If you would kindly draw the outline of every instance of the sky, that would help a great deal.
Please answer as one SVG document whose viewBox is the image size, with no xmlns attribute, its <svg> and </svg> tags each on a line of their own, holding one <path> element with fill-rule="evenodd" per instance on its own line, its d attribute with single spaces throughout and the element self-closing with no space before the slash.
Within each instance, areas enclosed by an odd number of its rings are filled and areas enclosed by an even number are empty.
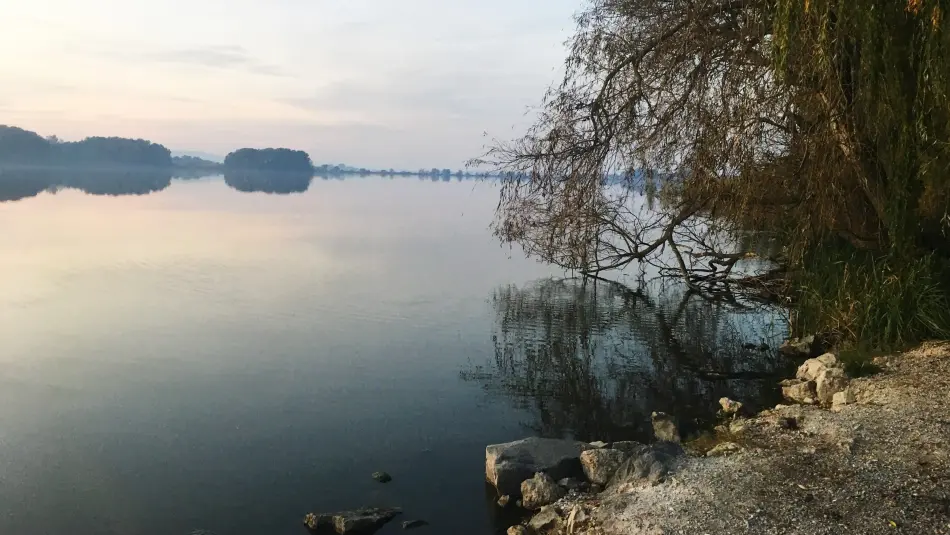
<svg viewBox="0 0 950 535">
<path fill-rule="evenodd" d="M 40 0 L 4 2 L 0 10 L 0 122 L 71 140 L 97 134 L 150 139 L 177 151 L 199 151 L 221 156 L 237 148 L 280 146 L 308 151 L 315 163 L 337 163 L 380 168 L 458 167 L 479 154 L 492 139 L 512 139 L 523 133 L 546 89 L 558 80 L 566 53 L 564 44 L 573 31 L 573 16 L 583 5 L 583 0 Z"/>
</svg>

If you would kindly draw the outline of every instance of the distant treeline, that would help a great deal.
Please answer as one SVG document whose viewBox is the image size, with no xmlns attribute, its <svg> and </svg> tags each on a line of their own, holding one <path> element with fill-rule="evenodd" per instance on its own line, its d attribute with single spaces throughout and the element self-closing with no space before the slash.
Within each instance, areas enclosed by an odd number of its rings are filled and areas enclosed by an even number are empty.
<svg viewBox="0 0 950 535">
<path fill-rule="evenodd" d="M 172 166 L 171 152 L 164 146 L 140 139 L 135 140 L 115 137 L 91 137 L 75 142 L 63 142 L 54 136 L 44 138 L 34 132 L 15 127 L 0 125 L 0 163 L 20 165 L 75 165 L 96 166 L 100 165 L 121 166 L 131 165 L 135 166 L 168 167 Z"/>
<path fill-rule="evenodd" d="M 498 177 L 499 175 L 485 171 L 478 171 L 443 169 L 436 168 L 428 169 L 420 169 L 416 171 L 389 169 L 374 169 L 353 167 L 345 164 L 323 164 L 314 167 L 314 174 L 321 176 L 332 176 L 355 175 L 365 176 L 372 175 L 395 176 L 451 177 L 483 178 Z"/>
<path fill-rule="evenodd" d="M 176 167 L 189 169 L 199 171 L 205 170 L 210 171 L 219 171 L 223 168 L 223 164 L 197 157 L 185 155 L 187 156 L 174 156 L 172 159 L 173 165 Z"/>
<path fill-rule="evenodd" d="M 9 166 L 120 168 L 132 167 L 175 168 L 179 176 L 198 177 L 227 170 L 231 172 L 302 173 L 323 176 L 366 175 L 404 176 L 487 178 L 500 176 L 492 172 L 433 168 L 414 171 L 355 167 L 344 164 L 326 164 L 314 166 L 307 152 L 282 148 L 268 148 L 264 149 L 242 148 L 227 155 L 223 164 L 193 156 L 172 156 L 168 147 L 146 140 L 115 137 L 91 137 L 75 142 L 62 141 L 56 136 L 43 137 L 34 132 L 17 127 L 0 125 L 0 166 Z"/>
</svg>

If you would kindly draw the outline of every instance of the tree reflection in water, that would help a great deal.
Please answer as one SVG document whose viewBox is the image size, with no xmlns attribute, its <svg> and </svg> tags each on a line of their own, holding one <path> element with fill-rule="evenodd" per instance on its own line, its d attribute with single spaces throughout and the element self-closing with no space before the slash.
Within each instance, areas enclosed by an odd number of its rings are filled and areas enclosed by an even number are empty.
<svg viewBox="0 0 950 535">
<path fill-rule="evenodd" d="M 574 279 L 545 279 L 522 288 L 512 286 L 497 288 L 491 300 L 496 315 L 493 362 L 462 371 L 463 379 L 480 383 L 490 395 L 503 395 L 534 416 L 528 427 L 536 435 L 552 437 L 572 436 L 582 440 L 652 440 L 651 411 L 665 411 L 677 417 L 683 433 L 692 434 L 714 422 L 720 396 L 728 396 L 759 407 L 778 401 L 777 380 L 793 365 L 780 357 L 775 349 L 786 333 L 783 311 L 739 302 L 714 301 L 678 287 L 648 286 L 636 291 L 618 284 L 585 282 Z"/>
<path fill-rule="evenodd" d="M 309 189 L 313 176 L 312 172 L 278 172 L 234 170 L 225 170 L 225 181 L 227 185 L 236 190 L 243 192 L 260 192 L 272 194 L 282 194 L 303 193 Z"/>
<path fill-rule="evenodd" d="M 171 184 L 171 169 L 141 167 L 107 168 L 76 167 L 67 168 L 20 167 L 0 169 L 0 202 L 14 201 L 35 196 L 44 191 L 55 192 L 62 189 L 76 189 L 92 195 L 142 195 L 163 190 Z"/>
</svg>

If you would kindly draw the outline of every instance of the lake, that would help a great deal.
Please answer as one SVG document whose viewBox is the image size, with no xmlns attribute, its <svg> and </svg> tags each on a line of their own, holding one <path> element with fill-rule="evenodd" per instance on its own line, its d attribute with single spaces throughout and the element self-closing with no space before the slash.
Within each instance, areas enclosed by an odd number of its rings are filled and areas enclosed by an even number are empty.
<svg viewBox="0 0 950 535">
<path fill-rule="evenodd" d="M 484 483 L 484 446 L 532 435 L 575 437 L 586 440 L 651 439 L 649 416 L 654 409 L 675 414 L 687 435 L 711 426 L 720 395 L 764 405 L 778 400 L 774 379 L 789 370 L 774 350 L 786 333 L 779 311 L 712 302 L 671 284 L 650 283 L 638 290 L 604 283 L 584 283 L 498 243 L 489 231 L 499 187 L 490 181 L 371 176 L 278 185 L 235 184 L 219 176 L 194 179 L 100 177 L 95 173 L 65 179 L 5 174 L 0 179 L 0 348 L 0 534 L 69 533 L 88 535 L 186 535 L 202 529 L 220 535 L 306 534 L 301 522 L 306 512 L 348 509 L 364 505 L 404 507 L 403 520 L 423 518 L 432 524 L 418 533 L 500 534 L 513 521 L 500 513 Z M 383 486 L 370 477 L 377 469 L 391 473 L 394 481 Z M 396 521 L 379 533 L 402 532 Z"/>
</svg>

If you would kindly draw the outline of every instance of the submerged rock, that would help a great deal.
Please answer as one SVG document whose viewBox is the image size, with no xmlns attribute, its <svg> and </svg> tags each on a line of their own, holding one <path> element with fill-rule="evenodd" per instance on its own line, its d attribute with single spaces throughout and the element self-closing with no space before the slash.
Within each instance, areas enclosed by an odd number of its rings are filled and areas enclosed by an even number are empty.
<svg viewBox="0 0 950 535">
<path fill-rule="evenodd" d="M 502 496 L 498 498 L 497 502 L 496 502 L 498 506 L 502 508 L 506 508 L 509 505 L 510 501 L 510 496 L 508 495 L 502 495 Z"/>
<path fill-rule="evenodd" d="M 587 450 L 580 455 L 580 461 L 585 474 L 590 482 L 597 484 L 605 484 L 609 481 L 628 455 L 622 451 L 613 449 Z"/>
<path fill-rule="evenodd" d="M 569 477 L 580 477 L 583 473 L 579 459 L 580 453 L 592 448 L 589 444 L 577 441 L 537 438 L 529 438 L 503 444 L 486 446 L 486 480 L 494 486 L 500 495 L 509 495 L 515 498 L 521 496 L 521 483 L 539 472 L 547 473 L 554 479 Z"/>
<path fill-rule="evenodd" d="M 410 521 L 403 521 L 402 526 L 403 530 L 408 530 L 426 526 L 430 525 L 427 521 L 423 520 L 412 520 Z"/>
<path fill-rule="evenodd" d="M 401 509 L 395 508 L 386 509 L 374 508 L 363 509 L 334 515 L 333 519 L 334 527 L 337 533 L 344 534 L 359 531 L 364 532 L 370 529 L 382 527 L 385 524 L 401 513 Z"/>
<path fill-rule="evenodd" d="M 321 530 L 332 526 L 335 531 L 341 535 L 349 533 L 372 533 L 390 521 L 402 512 L 400 508 L 366 508 L 329 514 L 319 514 L 309 513 L 304 519 L 304 523 L 310 530 Z"/>
<path fill-rule="evenodd" d="M 541 472 L 537 472 L 534 477 L 521 483 L 522 507 L 529 510 L 536 510 L 553 503 L 565 495 L 565 490 L 558 486 L 550 476 Z"/>
<path fill-rule="evenodd" d="M 655 436 L 658 441 L 662 441 L 678 443 L 682 441 L 681 440 L 676 423 L 670 415 L 660 412 L 652 412 L 651 419 Z"/>
<path fill-rule="evenodd" d="M 373 479 L 381 483 L 387 483 L 392 481 L 392 477 L 387 472 L 379 471 L 372 474 Z"/>
</svg>

